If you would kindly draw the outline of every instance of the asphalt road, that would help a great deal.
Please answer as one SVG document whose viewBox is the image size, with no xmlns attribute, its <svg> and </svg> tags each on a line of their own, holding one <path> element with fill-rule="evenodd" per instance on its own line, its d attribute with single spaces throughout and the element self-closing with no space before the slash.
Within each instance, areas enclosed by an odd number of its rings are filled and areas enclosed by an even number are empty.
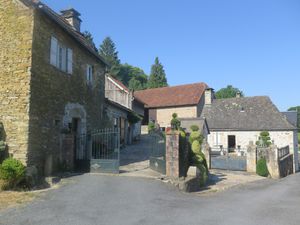
<svg viewBox="0 0 300 225">
<path fill-rule="evenodd" d="M 269 225 L 296 225 L 300 224 L 300 173 L 278 181 L 268 180 L 259 181 L 209 196 L 199 196 L 195 194 L 187 194 L 179 192 L 174 188 L 157 180 L 137 178 L 86 174 L 68 179 L 68 183 L 57 189 L 50 191 L 26 206 L 0 212 L 0 224 L 11 225 L 17 224 L 28 225 L 123 225 L 153 225 L 157 224 L 168 225 L 219 225 L 223 224 L 234 225 L 246 225 L 250 224 Z"/>
</svg>

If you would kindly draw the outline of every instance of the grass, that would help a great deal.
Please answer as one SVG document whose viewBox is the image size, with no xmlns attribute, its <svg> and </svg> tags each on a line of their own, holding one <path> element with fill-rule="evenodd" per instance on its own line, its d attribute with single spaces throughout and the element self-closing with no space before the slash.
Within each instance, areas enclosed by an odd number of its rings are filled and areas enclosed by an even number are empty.
<svg viewBox="0 0 300 225">
<path fill-rule="evenodd" d="M 33 200 L 36 194 L 28 192 L 9 191 L 1 191 L 0 189 L 0 210 L 6 209 L 12 207 L 13 207 L 29 202 Z M 0 182 L 1 184 L 1 179 Z"/>
</svg>

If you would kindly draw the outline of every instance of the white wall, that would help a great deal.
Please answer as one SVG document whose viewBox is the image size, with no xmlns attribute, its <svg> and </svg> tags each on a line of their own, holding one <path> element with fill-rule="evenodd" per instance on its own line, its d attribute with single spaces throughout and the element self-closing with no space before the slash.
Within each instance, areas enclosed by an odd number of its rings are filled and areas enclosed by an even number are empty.
<svg viewBox="0 0 300 225">
<path fill-rule="evenodd" d="M 208 140 L 207 138 L 209 145 L 213 148 L 219 148 L 220 145 L 223 145 L 224 148 L 228 148 L 228 135 L 235 135 L 236 137 L 236 146 L 240 145 L 242 149 L 247 149 L 247 147 L 250 141 L 251 141 L 255 144 L 260 134 L 260 131 L 224 131 L 218 132 L 214 131 L 210 131 L 210 133 L 208 136 Z M 294 154 L 295 166 L 295 167 L 298 171 L 298 151 L 297 132 L 295 131 L 271 131 L 270 134 L 271 140 L 274 140 L 274 144 L 279 148 L 284 147 L 288 145 L 290 146 L 290 152 Z"/>
</svg>

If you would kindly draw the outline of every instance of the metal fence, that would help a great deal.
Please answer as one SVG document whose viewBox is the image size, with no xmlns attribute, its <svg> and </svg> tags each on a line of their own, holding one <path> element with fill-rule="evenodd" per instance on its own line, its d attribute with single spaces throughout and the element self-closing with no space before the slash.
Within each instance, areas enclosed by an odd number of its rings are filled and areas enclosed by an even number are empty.
<svg viewBox="0 0 300 225">
<path fill-rule="evenodd" d="M 150 166 L 150 168 L 160 173 L 165 174 L 166 174 L 166 143 L 164 135 L 162 133 L 154 132 L 151 135 L 150 133 L 151 143 L 151 147 L 149 160 Z"/>
<path fill-rule="evenodd" d="M 95 130 L 86 134 L 81 135 L 76 137 L 76 164 L 80 166 L 81 165 L 84 167 L 88 166 L 90 172 L 102 172 L 119 173 L 119 163 L 120 157 L 119 153 L 120 149 L 120 130 L 117 128 L 107 128 L 103 129 Z"/>
</svg>

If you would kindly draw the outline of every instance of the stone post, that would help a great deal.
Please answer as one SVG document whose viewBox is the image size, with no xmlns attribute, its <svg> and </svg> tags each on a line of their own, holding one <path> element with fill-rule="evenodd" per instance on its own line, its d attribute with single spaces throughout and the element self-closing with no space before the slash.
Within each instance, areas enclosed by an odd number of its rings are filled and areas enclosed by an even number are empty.
<svg viewBox="0 0 300 225">
<path fill-rule="evenodd" d="M 279 165 L 278 154 L 278 150 L 277 146 L 272 144 L 267 150 L 266 160 L 267 162 L 267 166 L 269 173 L 272 178 L 278 179 L 280 178 Z"/>
<path fill-rule="evenodd" d="M 179 165 L 179 133 L 180 132 L 171 130 L 166 132 L 166 175 L 171 178 L 179 178 L 180 174 Z"/>
<path fill-rule="evenodd" d="M 247 147 L 247 172 L 256 173 L 257 154 L 256 151 L 256 144 L 255 146 L 252 140 Z"/>
<path fill-rule="evenodd" d="M 202 151 L 205 156 L 207 163 L 208 169 L 212 168 L 210 167 L 211 163 L 211 152 L 210 147 L 206 140 L 207 139 L 204 139 L 201 150 L 202 150 Z"/>
</svg>

